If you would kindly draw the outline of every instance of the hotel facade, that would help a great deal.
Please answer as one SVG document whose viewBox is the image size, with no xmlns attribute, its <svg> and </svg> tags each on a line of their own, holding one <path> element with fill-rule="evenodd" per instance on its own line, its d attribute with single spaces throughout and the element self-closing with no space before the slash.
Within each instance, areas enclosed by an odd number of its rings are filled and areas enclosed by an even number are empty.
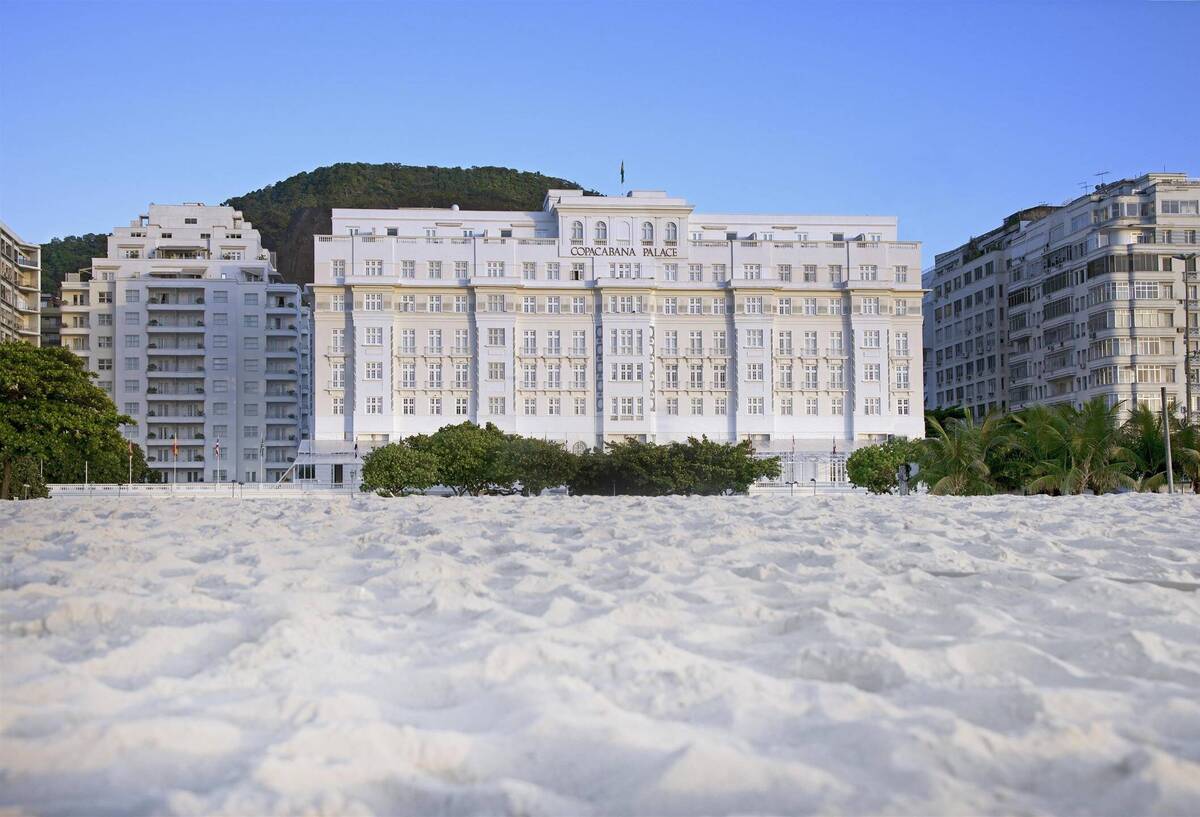
<svg viewBox="0 0 1200 817">
<path fill-rule="evenodd" d="M 857 445 L 922 433 L 920 244 L 898 239 L 895 217 L 698 214 L 688 202 L 659 192 L 638 191 L 619 197 L 583 195 L 579 190 L 551 190 L 536 212 L 470 212 L 451 209 L 333 210 L 333 234 L 314 238 L 315 428 L 297 466 L 300 478 L 335 483 L 357 480 L 358 457 L 375 445 L 460 422 L 494 423 L 504 431 L 556 440 L 575 452 L 625 438 L 666 443 L 702 435 L 721 441 L 751 440 L 758 451 L 784 455 L 786 480 L 842 481 L 845 455 Z"/>
<path fill-rule="evenodd" d="M 23 241 L 4 223 L 0 221 L 0 342 L 11 341 L 23 341 L 36 346 L 40 345 L 40 315 L 41 261 L 40 246 Z"/>
<path fill-rule="evenodd" d="M 162 472 L 165 481 L 194 482 L 228 481 L 273 482 L 288 478 L 299 445 L 311 427 L 310 320 L 299 286 L 282 281 L 256 231 L 234 208 L 191 205 L 150 205 L 149 212 L 109 235 L 107 257 L 93 259 L 91 269 L 68 274 L 61 294 L 61 344 L 83 358 L 120 410 L 138 423 L 127 435 L 144 448 L 149 466 Z"/>
<path fill-rule="evenodd" d="M 1164 385 L 1169 403 L 1186 405 L 1190 367 L 1192 412 L 1200 412 L 1200 306 L 1197 300 L 1197 254 L 1200 250 L 1200 181 L 1180 173 L 1151 173 L 1107 183 L 1061 206 L 1040 206 L 1011 215 L 1001 226 L 949 252 L 939 254 L 926 279 L 924 344 L 925 402 L 929 408 L 966 407 L 978 418 L 993 410 L 1017 410 L 1036 403 L 1079 405 L 1097 395 L 1128 410 L 1141 404 L 1158 410 Z"/>
</svg>

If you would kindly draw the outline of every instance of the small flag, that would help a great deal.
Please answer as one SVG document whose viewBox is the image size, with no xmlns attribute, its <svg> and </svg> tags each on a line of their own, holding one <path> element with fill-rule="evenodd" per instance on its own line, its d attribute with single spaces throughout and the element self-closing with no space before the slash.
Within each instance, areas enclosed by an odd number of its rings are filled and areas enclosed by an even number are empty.
<svg viewBox="0 0 1200 817">
<path fill-rule="evenodd" d="M 356 460 L 359 456 L 358 451 L 358 446 L 357 442 L 355 442 L 354 447 L 354 456 Z"/>
<path fill-rule="evenodd" d="M 173 435 L 172 440 L 172 452 L 173 456 L 177 458 L 178 454 L 178 445 L 177 436 Z"/>
<path fill-rule="evenodd" d="M 220 456 L 220 441 L 217 436 L 214 448 L 215 454 L 218 459 Z"/>
<path fill-rule="evenodd" d="M 623 160 L 622 159 L 620 166 L 620 180 L 623 185 L 625 182 L 625 172 Z"/>
<path fill-rule="evenodd" d="M 128 448 L 128 455 L 132 458 L 133 450 L 133 443 L 131 439 L 127 440 Z"/>
</svg>

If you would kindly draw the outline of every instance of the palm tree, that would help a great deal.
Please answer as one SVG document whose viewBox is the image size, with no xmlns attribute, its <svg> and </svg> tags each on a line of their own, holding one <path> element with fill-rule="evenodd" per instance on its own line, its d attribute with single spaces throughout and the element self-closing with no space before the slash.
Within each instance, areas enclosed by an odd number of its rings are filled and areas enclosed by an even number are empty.
<svg viewBox="0 0 1200 817">
<path fill-rule="evenodd" d="M 1125 422 L 1122 429 L 1125 446 L 1131 454 L 1133 462 L 1133 475 L 1139 491 L 1158 491 L 1167 481 L 1165 447 L 1163 441 L 1162 427 L 1159 415 L 1143 403 L 1136 407 Z"/>
<path fill-rule="evenodd" d="M 922 480 L 929 484 L 932 494 L 967 495 L 991 494 L 995 492 L 995 486 L 987 463 L 989 454 L 994 450 L 1008 444 L 1003 416 L 996 411 L 986 417 L 982 424 L 977 425 L 969 414 L 965 419 L 951 418 L 944 425 L 935 417 L 927 416 L 926 421 L 933 435 L 922 442 Z"/>
<path fill-rule="evenodd" d="M 1036 469 L 1039 475 L 1028 487 L 1033 491 L 1053 490 L 1063 493 L 1080 493 L 1089 489 L 1098 494 L 1115 490 L 1119 487 L 1135 488 L 1137 483 L 1129 476 L 1135 458 L 1125 446 L 1119 421 L 1120 401 L 1109 406 L 1103 396 L 1097 396 L 1077 410 L 1071 407 L 1061 408 L 1062 423 L 1052 423 L 1050 435 L 1061 442 L 1060 456 L 1041 461 Z"/>
<path fill-rule="evenodd" d="M 1011 436 L 1013 444 L 1000 468 L 1011 473 L 1022 489 L 1029 492 L 1058 494 L 1062 493 L 1060 481 L 1050 479 L 1042 480 L 1036 488 L 1034 482 L 1040 477 L 1067 471 L 1066 439 L 1068 431 L 1068 419 L 1062 410 L 1037 404 L 1010 415 L 1014 429 Z"/>
</svg>

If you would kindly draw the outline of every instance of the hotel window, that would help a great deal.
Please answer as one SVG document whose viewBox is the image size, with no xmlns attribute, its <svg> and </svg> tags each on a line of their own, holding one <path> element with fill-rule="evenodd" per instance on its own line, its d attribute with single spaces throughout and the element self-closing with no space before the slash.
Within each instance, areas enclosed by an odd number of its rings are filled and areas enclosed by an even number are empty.
<svg viewBox="0 0 1200 817">
<path fill-rule="evenodd" d="M 415 415 L 415 398 L 411 397 L 406 397 L 401 399 L 401 415 Z M 368 413 L 382 414 L 382 397 L 378 398 L 367 398 L 368 402 Z M 377 401 L 378 411 L 371 412 L 370 405 L 372 400 Z"/>
<path fill-rule="evenodd" d="M 864 365 L 863 374 L 863 378 L 864 382 L 878 382 L 880 378 L 880 364 L 869 363 Z"/>
<path fill-rule="evenodd" d="M 744 310 L 746 314 L 762 314 L 763 297 L 758 296 L 746 298 L 744 304 Z"/>
<path fill-rule="evenodd" d="M 537 334 L 536 330 L 523 330 L 522 353 L 528 355 L 536 354 L 537 346 Z"/>
<path fill-rule="evenodd" d="M 831 283 L 841 283 L 843 280 L 843 269 L 841 265 L 829 265 L 828 269 Z"/>
<path fill-rule="evenodd" d="M 365 343 L 368 345 L 382 345 L 383 339 L 383 331 L 382 327 L 367 327 L 365 330 Z M 340 352 L 342 344 L 344 330 L 334 330 L 336 334 L 334 344 Z"/>
<path fill-rule="evenodd" d="M 429 414 L 433 416 L 440 416 L 442 413 L 442 398 L 438 397 L 433 397 L 429 399 Z"/>
<path fill-rule="evenodd" d="M 571 228 L 571 238 L 572 242 L 582 242 L 584 237 L 584 228 L 581 221 L 573 221 Z"/>
<path fill-rule="evenodd" d="M 689 364 L 689 388 L 696 389 L 703 388 L 703 364 Z"/>
<path fill-rule="evenodd" d="M 455 261 L 455 276 L 459 279 L 466 279 L 469 275 L 469 265 L 467 261 Z"/>
<path fill-rule="evenodd" d="M 438 313 L 442 312 L 442 295 L 429 295 L 427 301 L 427 311 L 431 313 Z"/>
<path fill-rule="evenodd" d="M 505 296 L 500 294 L 489 294 L 486 301 L 487 311 L 494 313 L 502 313 L 506 311 L 506 303 Z"/>
<path fill-rule="evenodd" d="M 454 353 L 459 354 L 467 354 L 469 347 L 469 330 L 463 329 L 456 329 L 454 337 Z"/>
<path fill-rule="evenodd" d="M 415 329 L 402 329 L 399 334 L 399 352 L 405 354 L 414 354 L 416 350 L 415 343 Z"/>
<path fill-rule="evenodd" d="M 869 397 L 865 399 L 864 408 L 864 413 L 867 415 L 881 415 L 881 399 L 877 397 Z"/>
<path fill-rule="evenodd" d="M 547 414 L 553 416 L 561 415 L 561 398 L 555 397 L 548 398 L 547 410 Z"/>
<path fill-rule="evenodd" d="M 664 333 L 663 353 L 666 355 L 678 355 L 678 332 L 674 330 L 669 330 Z"/>
<path fill-rule="evenodd" d="M 893 266 L 893 273 L 895 282 L 903 283 L 908 281 L 908 267 L 905 265 Z"/>
<path fill-rule="evenodd" d="M 364 260 L 365 274 L 369 276 L 383 276 L 383 260 L 368 259 Z"/>
<path fill-rule="evenodd" d="M 814 397 L 805 398 L 805 413 L 809 416 L 818 416 L 818 398 Z"/>
<path fill-rule="evenodd" d="M 895 368 L 896 388 L 906 389 L 909 388 L 909 367 L 906 365 L 900 365 Z"/>
<path fill-rule="evenodd" d="M 761 280 L 762 277 L 761 264 L 743 264 L 743 278 L 747 280 Z"/>
<path fill-rule="evenodd" d="M 524 398 L 523 404 L 524 414 L 528 416 L 535 415 L 537 414 L 537 402 L 536 398 Z"/>
<path fill-rule="evenodd" d="M 344 415 L 344 397 L 340 396 L 335 396 L 331 398 L 331 413 L 334 415 Z"/>
<path fill-rule="evenodd" d="M 505 397 L 490 397 L 488 400 L 489 413 L 495 415 L 505 415 Z"/>
<path fill-rule="evenodd" d="M 678 314 L 678 299 L 674 297 L 669 297 L 664 299 L 663 304 L 663 314 L 670 315 L 674 315 Z"/>
<path fill-rule="evenodd" d="M 689 264 L 688 267 L 689 276 L 688 280 L 694 282 L 698 282 L 702 280 L 702 264 Z"/>
<path fill-rule="evenodd" d="M 862 314 L 879 314 L 879 297 L 868 297 L 861 300 L 861 308 Z"/>
<path fill-rule="evenodd" d="M 831 298 L 828 303 L 829 315 L 839 315 L 843 314 L 842 301 L 840 298 Z"/>
<path fill-rule="evenodd" d="M 817 315 L 817 298 L 804 298 L 802 301 L 802 314 L 809 316 Z"/>
<path fill-rule="evenodd" d="M 587 403 L 586 398 L 578 397 L 574 399 L 574 414 L 578 416 L 584 416 L 587 412 Z"/>
<path fill-rule="evenodd" d="M 764 330 L 760 329 L 748 329 L 746 332 L 746 342 L 747 348 L 763 348 L 764 344 Z"/>
<path fill-rule="evenodd" d="M 727 398 L 721 397 L 714 398 L 714 415 L 723 416 L 727 414 Z"/>
<path fill-rule="evenodd" d="M 557 355 L 561 354 L 561 330 L 549 330 L 547 333 L 547 354 L 553 355 Z"/>
<path fill-rule="evenodd" d="M 829 364 L 829 388 L 834 389 L 842 389 L 845 387 L 844 374 L 844 363 Z"/>
<path fill-rule="evenodd" d="M 522 388 L 531 389 L 536 388 L 536 383 L 537 379 L 536 374 L 537 369 L 536 364 L 529 363 L 523 364 L 522 371 Z"/>
<path fill-rule="evenodd" d="M 522 301 L 522 313 L 529 314 L 536 313 L 536 298 L 533 296 L 523 296 Z M 491 298 L 496 296 L 489 296 L 489 312 L 491 309 Z"/>
<path fill-rule="evenodd" d="M 793 367 L 790 365 L 785 365 L 780 368 L 779 388 L 784 389 L 789 389 L 793 388 Z"/>
<path fill-rule="evenodd" d="M 792 343 L 792 332 L 789 330 L 783 330 L 778 332 L 777 338 L 778 342 L 778 350 L 780 355 L 791 355 L 793 346 Z"/>
<path fill-rule="evenodd" d="M 466 416 L 468 413 L 468 399 L 460 397 L 455 399 L 455 416 Z"/>
<path fill-rule="evenodd" d="M 502 261 L 488 261 L 486 267 L 488 277 L 503 277 L 505 273 L 505 263 Z"/>
<path fill-rule="evenodd" d="M 456 295 L 454 302 L 454 313 L 466 313 L 468 310 L 468 296 L 464 295 Z"/>
<path fill-rule="evenodd" d="M 532 262 L 523 262 L 522 267 L 523 280 L 536 280 L 536 263 Z"/>
<path fill-rule="evenodd" d="M 546 299 L 546 310 L 548 314 L 559 314 L 561 310 L 560 305 L 560 300 L 559 296 L 548 296 Z"/>
<path fill-rule="evenodd" d="M 665 229 L 665 241 L 667 245 L 673 245 L 677 243 L 678 237 L 678 226 L 673 222 L 668 222 Z"/>
<path fill-rule="evenodd" d="M 844 398 L 840 397 L 831 397 L 831 415 L 840 416 L 844 414 Z"/>
<path fill-rule="evenodd" d="M 665 377 L 665 388 L 675 389 L 679 387 L 679 368 L 678 364 L 668 364 L 664 367 Z"/>
<path fill-rule="evenodd" d="M 560 262 L 551 262 L 546 265 L 546 276 L 547 280 L 560 280 Z"/>
<path fill-rule="evenodd" d="M 586 330 L 574 330 L 572 333 L 572 355 L 585 355 L 587 352 L 587 335 Z"/>
<path fill-rule="evenodd" d="M 777 274 L 780 281 L 789 282 L 792 280 L 792 267 L 788 264 L 783 264 L 777 266 Z"/>
<path fill-rule="evenodd" d="M 402 363 L 400 369 L 400 387 L 411 389 L 416 387 L 416 363 Z"/>
<path fill-rule="evenodd" d="M 894 311 L 896 315 L 908 315 L 908 301 L 905 299 L 896 299 L 894 302 Z"/>
<path fill-rule="evenodd" d="M 780 413 L 785 416 L 793 416 L 793 402 L 792 398 L 782 398 L 780 402 Z"/>
<path fill-rule="evenodd" d="M 804 389 L 814 389 L 818 388 L 818 366 L 815 364 L 806 364 L 804 367 Z"/>
<path fill-rule="evenodd" d="M 694 355 L 699 355 L 703 354 L 703 349 L 702 330 L 689 331 L 689 354 Z"/>
<path fill-rule="evenodd" d="M 587 387 L 587 368 L 585 364 L 573 364 L 573 388 L 582 389 Z"/>
<path fill-rule="evenodd" d="M 719 354 L 726 354 L 727 352 L 726 332 L 723 330 L 718 330 L 713 332 L 714 353 Z"/>
<path fill-rule="evenodd" d="M 440 279 L 442 276 L 442 261 L 429 261 L 427 264 L 427 276 L 431 279 Z"/>
<path fill-rule="evenodd" d="M 880 348 L 880 343 L 881 335 L 880 330 L 865 330 L 863 334 L 863 344 L 864 348 Z"/>
<path fill-rule="evenodd" d="M 383 298 L 382 293 L 368 293 L 363 295 L 363 309 L 367 311 L 381 311 L 383 307 Z"/>
<path fill-rule="evenodd" d="M 703 314 L 703 303 L 701 297 L 688 297 L 687 314 L 692 315 L 696 315 Z"/>
<path fill-rule="evenodd" d="M 860 280 L 867 281 L 878 281 L 878 267 L 875 265 L 860 265 L 859 269 L 860 273 Z"/>
<path fill-rule="evenodd" d="M 666 398 L 666 413 L 670 416 L 677 416 L 679 412 L 679 403 L 678 398 Z"/>
<path fill-rule="evenodd" d="M 717 315 L 723 315 L 727 313 L 727 301 L 722 297 L 712 299 L 712 314 Z"/>
<path fill-rule="evenodd" d="M 764 364 L 758 363 L 747 364 L 747 380 L 752 381 L 762 381 L 764 378 Z"/>
<path fill-rule="evenodd" d="M 672 264 L 664 264 L 664 280 L 670 282 L 674 282 L 678 280 L 678 264 Z"/>
<path fill-rule="evenodd" d="M 400 265 L 400 277 L 404 279 L 415 279 L 415 270 L 416 262 L 413 260 L 401 260 Z M 383 275 L 383 261 L 376 262 L 368 262 L 368 264 L 375 263 L 378 265 L 378 271 L 373 273 L 367 272 L 370 274 Z"/>
<path fill-rule="evenodd" d="M 410 313 L 415 311 L 415 295 L 401 295 L 396 302 L 396 311 Z"/>
<path fill-rule="evenodd" d="M 487 370 L 487 379 L 493 381 L 503 381 L 505 378 L 505 362 L 489 362 Z"/>
<path fill-rule="evenodd" d="M 641 228 L 641 239 L 643 244 L 652 244 L 654 239 L 654 226 L 649 222 L 643 222 Z"/>
<path fill-rule="evenodd" d="M 603 221 L 599 221 L 595 226 L 594 232 L 595 234 L 595 242 L 599 244 L 607 243 L 608 233 L 607 224 Z"/>
<path fill-rule="evenodd" d="M 714 372 L 713 387 L 719 389 L 727 388 L 727 366 L 724 364 L 715 364 L 713 371 Z"/>
<path fill-rule="evenodd" d="M 367 362 L 365 365 L 365 379 L 369 381 L 375 381 L 382 380 L 382 362 Z"/>
<path fill-rule="evenodd" d="M 487 346 L 505 346 L 505 328 L 488 328 L 487 335 Z"/>
<path fill-rule="evenodd" d="M 765 407 L 764 398 L 760 397 L 749 397 L 747 403 L 748 413 L 752 415 L 763 415 L 765 412 Z"/>
<path fill-rule="evenodd" d="M 802 336 L 803 344 L 803 354 L 814 357 L 817 353 L 817 331 L 805 331 Z"/>
<path fill-rule="evenodd" d="M 692 398 L 690 402 L 691 415 L 703 415 L 703 398 Z"/>
<path fill-rule="evenodd" d="M 581 281 L 585 280 L 585 264 L 581 262 L 573 262 L 571 266 L 571 281 Z"/>
<path fill-rule="evenodd" d="M 724 282 L 726 279 L 726 268 L 724 264 L 714 264 L 712 267 L 712 280 L 715 282 Z"/>
<path fill-rule="evenodd" d="M 331 295 L 330 307 L 330 311 L 335 312 L 343 312 L 345 309 L 345 295 L 340 293 Z"/>
<path fill-rule="evenodd" d="M 907 398 L 899 398 L 897 401 L 897 415 L 906 416 L 910 414 L 910 400 Z"/>
<path fill-rule="evenodd" d="M 546 368 L 546 388 L 555 389 L 561 388 L 561 364 L 548 364 Z"/>
<path fill-rule="evenodd" d="M 429 388 L 438 389 L 442 388 L 443 384 L 443 371 L 442 364 L 438 363 L 432 363 L 427 365 L 427 383 Z"/>
<path fill-rule="evenodd" d="M 458 389 L 464 389 L 469 387 L 469 364 L 465 363 L 454 363 L 454 387 Z"/>
<path fill-rule="evenodd" d="M 330 363 L 330 388 L 343 388 L 345 384 L 345 363 L 338 361 Z"/>
</svg>

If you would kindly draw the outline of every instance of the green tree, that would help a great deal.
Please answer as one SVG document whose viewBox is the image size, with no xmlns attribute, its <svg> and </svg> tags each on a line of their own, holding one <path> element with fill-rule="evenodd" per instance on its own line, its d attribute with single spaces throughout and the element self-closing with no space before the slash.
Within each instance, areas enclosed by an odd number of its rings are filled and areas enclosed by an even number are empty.
<svg viewBox="0 0 1200 817">
<path fill-rule="evenodd" d="M 899 466 L 915 460 L 917 452 L 913 443 L 902 439 L 895 439 L 882 444 L 866 446 L 856 449 L 846 460 L 847 477 L 852 484 L 866 488 L 869 492 L 879 494 L 889 494 L 898 487 L 897 474 Z"/>
<path fill-rule="evenodd" d="M 561 443 L 525 437 L 514 436 L 506 441 L 501 450 L 501 471 L 507 475 L 511 475 L 514 482 L 521 485 L 522 494 L 526 496 L 538 496 L 544 489 L 567 485 L 573 477 L 578 460 L 565 449 Z"/>
<path fill-rule="evenodd" d="M 0 481 L 0 499 L 12 498 L 13 470 L 19 460 L 56 464 L 80 460 L 102 440 L 116 441 L 121 450 L 125 444 L 119 434 L 119 426 L 133 422 L 131 418 L 119 414 L 108 395 L 91 381 L 94 375 L 86 371 L 80 358 L 64 348 L 40 348 L 17 342 L 0 343 L 0 465 L 3 475 Z"/>
<path fill-rule="evenodd" d="M 1109 492 L 1121 487 L 1135 488 L 1137 483 L 1128 475 L 1133 468 L 1133 454 L 1122 445 L 1124 441 L 1119 421 L 1120 402 L 1108 405 L 1103 396 L 1097 396 L 1078 409 L 1068 406 L 1059 408 L 1059 417 L 1041 432 L 1047 438 L 1041 443 L 1052 456 L 1039 463 L 1035 470 L 1036 477 L 1029 485 L 1030 490 L 1037 492 L 1047 490 L 1063 494 L 1077 494 L 1089 490 L 1097 494 Z"/>
<path fill-rule="evenodd" d="M 419 444 L 419 448 L 425 448 L 436 457 L 439 483 L 449 488 L 457 495 L 477 495 L 489 491 L 510 491 L 515 478 L 500 455 L 508 438 L 491 422 L 482 427 L 470 422 L 460 424 L 444 426 Z"/>
<path fill-rule="evenodd" d="M 760 479 L 768 478 L 777 479 L 782 472 L 779 457 L 755 458 L 752 444 L 748 440 L 732 445 L 711 441 L 706 436 L 699 440 L 691 436 L 685 445 L 679 445 L 679 451 L 685 464 L 686 481 L 678 487 L 682 493 L 706 495 L 733 493 L 746 493 L 751 485 Z"/>
<path fill-rule="evenodd" d="M 362 469 L 362 490 L 375 492 L 382 496 L 403 496 L 413 492 L 424 491 L 438 483 L 438 463 L 436 457 L 427 451 L 415 448 L 406 442 L 400 441 L 376 448 L 364 457 Z"/>
<path fill-rule="evenodd" d="M 930 493 L 964 496 L 995 493 L 995 487 L 988 464 L 989 454 L 995 449 L 1009 448 L 1002 415 L 993 411 L 979 426 L 971 416 L 948 419 L 944 425 L 936 418 L 927 416 L 926 421 L 934 434 L 919 443 L 920 480 L 930 486 Z"/>
</svg>

